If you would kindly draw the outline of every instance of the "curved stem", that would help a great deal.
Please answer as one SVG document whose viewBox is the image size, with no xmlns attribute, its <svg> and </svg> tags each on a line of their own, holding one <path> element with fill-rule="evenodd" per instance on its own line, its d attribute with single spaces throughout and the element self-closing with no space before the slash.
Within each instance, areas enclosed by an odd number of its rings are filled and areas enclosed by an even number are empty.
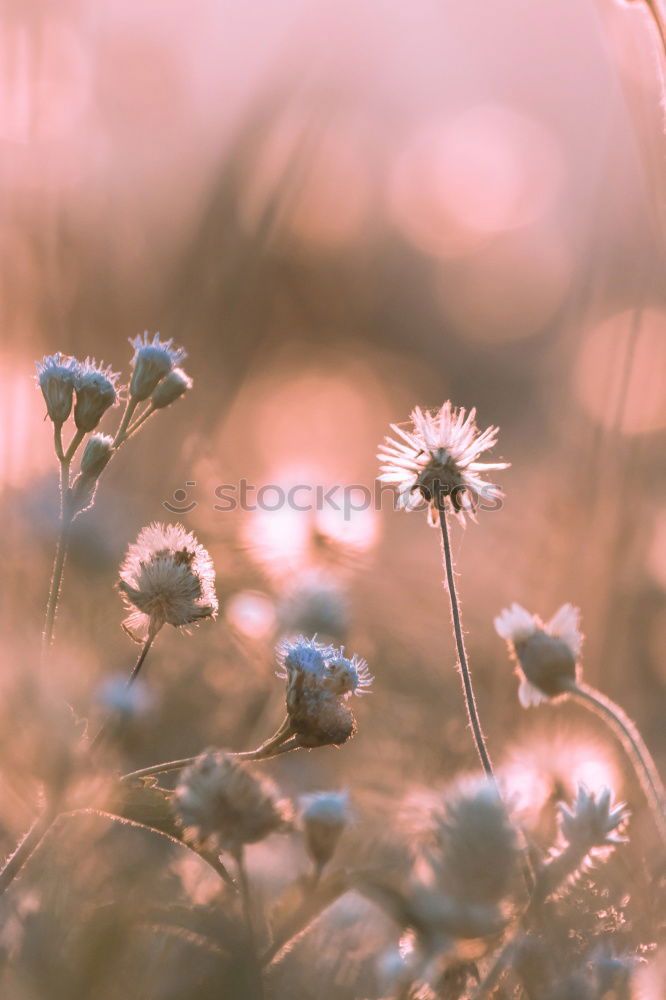
<svg viewBox="0 0 666 1000">
<path fill-rule="evenodd" d="M 478 714 L 469 666 L 464 644 L 459 606 L 454 577 L 452 558 L 446 512 L 441 508 L 439 515 L 442 537 L 444 561 L 448 586 L 452 619 L 466 706 L 476 748 L 484 771 L 487 777 L 494 782 L 495 778 L 491 761 L 486 746 Z"/>
<path fill-rule="evenodd" d="M 235 855 L 238 875 L 238 884 L 242 903 L 243 915 L 246 931 L 249 971 L 253 980 L 254 994 L 255 1000 L 264 1000 L 264 988 L 262 970 L 259 963 L 257 941 L 252 910 L 251 892 L 244 857 L 244 851 L 242 846 Z"/>
<path fill-rule="evenodd" d="M 52 824 L 55 817 L 53 813 L 49 811 L 37 817 L 22 839 L 7 859 L 0 870 L 0 895 L 4 893 L 13 880 L 19 875 L 26 863 L 38 847 L 46 833 Z"/>
<path fill-rule="evenodd" d="M 653 759 L 638 729 L 623 709 L 597 690 L 582 682 L 572 682 L 569 689 L 572 696 L 590 708 L 608 724 L 620 741 L 632 764 L 652 812 L 661 837 L 666 845 L 666 792 Z"/>
<path fill-rule="evenodd" d="M 128 427 L 123 439 L 122 444 L 135 434 L 139 429 L 154 413 L 158 412 L 156 408 L 151 405 Z"/>
<path fill-rule="evenodd" d="M 302 747 L 299 738 L 295 736 L 275 748 L 263 746 L 253 751 L 230 753 L 229 756 L 244 760 L 257 761 L 271 759 L 285 753 L 293 751 Z M 161 763 L 133 771 L 121 777 L 121 782 L 179 770 L 191 765 L 197 760 L 199 755 Z"/>
</svg>

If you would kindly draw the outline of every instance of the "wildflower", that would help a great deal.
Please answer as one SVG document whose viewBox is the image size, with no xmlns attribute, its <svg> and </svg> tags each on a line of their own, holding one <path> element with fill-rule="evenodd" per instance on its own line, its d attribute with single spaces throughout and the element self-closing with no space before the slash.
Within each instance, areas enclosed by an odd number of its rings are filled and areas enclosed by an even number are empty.
<svg viewBox="0 0 666 1000">
<path fill-rule="evenodd" d="M 172 347 L 173 340 L 161 341 L 159 333 L 156 333 L 151 341 L 147 332 L 129 341 L 135 350 L 132 365 L 133 370 L 130 386 L 130 395 L 137 401 L 142 401 L 148 398 L 161 380 L 165 378 L 186 356 L 186 352 L 180 348 Z"/>
<path fill-rule="evenodd" d="M 484 777 L 461 783 L 453 794 L 445 801 L 444 806 L 435 816 L 435 847 L 431 860 L 438 886 L 454 899 L 471 904 L 495 906 L 507 893 L 517 865 L 519 853 L 515 830 L 509 821 L 505 807 L 493 783 Z"/>
<path fill-rule="evenodd" d="M 291 805 L 288 800 L 279 800 L 275 786 L 267 779 L 258 777 L 241 762 L 223 751 L 208 750 L 184 771 L 175 792 L 174 805 L 178 821 L 189 839 L 200 844 L 207 843 L 238 856 L 244 844 L 260 841 L 272 833 L 288 829 L 292 818 Z"/>
<path fill-rule="evenodd" d="M 81 474 L 97 480 L 113 455 L 113 437 L 99 433 L 91 436 L 86 444 L 81 461 Z"/>
<path fill-rule="evenodd" d="M 78 372 L 76 382 L 76 401 L 74 409 L 75 422 L 78 429 L 84 432 L 90 432 L 96 427 L 106 410 L 117 402 L 118 395 L 116 385 L 118 374 L 111 371 L 110 367 L 104 368 L 102 363 L 98 364 L 93 360 L 87 358 Z"/>
<path fill-rule="evenodd" d="M 618 828 L 624 824 L 628 815 L 625 803 L 620 803 L 611 808 L 612 793 L 609 788 L 604 788 L 596 795 L 588 791 L 583 785 L 579 785 L 576 799 L 571 809 L 560 803 L 560 825 L 562 833 L 567 843 L 587 854 L 592 848 L 613 846 L 626 840 L 618 833 Z"/>
<path fill-rule="evenodd" d="M 355 718 L 345 702 L 352 693 L 360 695 L 369 689 L 373 679 L 368 670 L 366 662 L 355 655 L 351 658 L 344 657 L 344 649 L 318 643 L 315 638 L 309 640 L 300 635 L 295 641 L 286 640 L 278 648 L 278 660 L 282 669 L 278 674 L 287 680 L 287 710 L 293 732 L 297 734 L 304 746 L 342 745 L 354 734 L 356 727 Z"/>
<path fill-rule="evenodd" d="M 57 353 L 51 356 L 45 356 L 41 362 L 36 363 L 37 375 L 37 380 L 45 400 L 49 418 L 56 424 L 62 424 L 69 417 L 72 406 L 74 389 L 81 367 L 78 361 L 72 357 Z"/>
<path fill-rule="evenodd" d="M 466 514 L 474 519 L 479 498 L 494 502 L 503 496 L 500 488 L 482 479 L 483 473 L 509 468 L 509 462 L 486 463 L 478 461 L 479 456 L 497 443 L 498 428 L 492 426 L 479 434 L 475 421 L 476 410 L 455 409 L 448 401 L 439 410 L 423 411 L 417 406 L 411 413 L 412 428 L 408 431 L 395 424 L 390 426 L 399 439 L 387 437 L 378 454 L 382 462 L 380 480 L 397 486 L 399 506 L 409 510 L 415 509 L 423 499 L 428 504 L 431 523 L 437 523 L 439 512 L 446 509 L 447 501 L 463 524 Z"/>
<path fill-rule="evenodd" d="M 141 639 L 154 637 L 164 624 L 180 627 L 191 625 L 205 618 L 214 617 L 219 609 L 214 587 L 215 577 L 213 564 L 208 553 L 182 525 L 154 523 L 142 529 L 135 544 L 130 546 L 120 570 L 119 587 L 131 612 L 123 624 L 132 637 Z"/>
<path fill-rule="evenodd" d="M 494 621 L 496 632 L 508 642 L 510 652 L 516 661 L 520 678 L 519 699 L 524 708 L 565 693 L 570 690 L 577 677 L 577 660 L 580 654 L 582 637 L 579 626 L 581 612 L 570 604 L 563 605 L 545 625 L 538 616 L 531 614 L 515 602 L 509 609 L 505 609 Z"/>
<path fill-rule="evenodd" d="M 173 368 L 157 385 L 153 390 L 151 396 L 151 402 L 154 409 L 164 408 L 174 402 L 192 388 L 193 382 L 191 378 L 180 368 Z"/>
<path fill-rule="evenodd" d="M 350 820 L 348 792 L 343 792 L 322 792 L 304 796 L 301 801 L 303 806 L 301 816 L 308 853 L 320 870 L 333 856 L 340 837 Z"/>
<path fill-rule="evenodd" d="M 279 621 L 284 632 L 288 635 L 296 633 L 314 634 L 318 633 L 333 637 L 344 637 L 349 627 L 349 609 L 345 595 L 335 580 L 320 572 L 312 571 L 300 575 L 297 583 L 283 595 L 278 607 Z"/>
</svg>

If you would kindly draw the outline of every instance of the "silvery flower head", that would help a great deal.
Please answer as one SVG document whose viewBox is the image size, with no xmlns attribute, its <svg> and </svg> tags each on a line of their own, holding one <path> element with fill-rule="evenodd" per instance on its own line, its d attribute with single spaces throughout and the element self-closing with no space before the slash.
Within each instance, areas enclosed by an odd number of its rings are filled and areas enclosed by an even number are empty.
<svg viewBox="0 0 666 1000">
<path fill-rule="evenodd" d="M 174 805 L 176 816 L 188 839 L 200 844 L 209 844 L 238 855 L 244 845 L 262 840 L 270 834 L 288 829 L 292 819 L 291 802 L 279 798 L 276 787 L 267 779 L 256 775 L 243 762 L 222 751 L 209 750 L 199 756 L 195 762 L 183 772 L 175 792 Z"/>
<path fill-rule="evenodd" d="M 494 782 L 482 777 L 462 781 L 446 799 L 441 810 L 435 813 L 435 844 L 431 861 L 438 886 L 454 899 L 472 904 L 495 906 L 507 895 L 517 866 L 519 852 L 516 834 Z"/>
<path fill-rule="evenodd" d="M 162 341 L 158 332 L 150 341 L 148 332 L 130 339 L 130 344 L 134 347 L 135 353 L 132 362 L 133 371 L 130 383 L 130 396 L 137 401 L 142 401 L 148 398 L 159 383 L 187 356 L 185 350 L 173 346 L 172 339 Z"/>
<path fill-rule="evenodd" d="M 624 842 L 625 838 L 618 832 L 629 816 L 625 803 L 612 804 L 612 794 L 609 788 L 604 788 L 596 795 L 588 791 L 583 785 L 579 785 L 576 799 L 571 808 L 560 803 L 560 826 L 562 834 L 567 843 L 585 853 L 593 849 L 611 846 Z"/>
<path fill-rule="evenodd" d="M 155 636 L 164 623 L 176 627 L 184 627 L 215 616 L 219 607 L 214 587 L 215 573 L 209 554 L 182 525 L 153 523 L 142 529 L 135 543 L 130 546 L 120 570 L 119 588 L 131 613 L 123 624 L 131 636 L 139 640 Z"/>
<path fill-rule="evenodd" d="M 171 370 L 157 385 L 153 390 L 151 396 L 151 404 L 154 409 L 159 409 L 167 407 L 191 389 L 194 381 L 180 368 L 176 367 Z"/>
<path fill-rule="evenodd" d="M 579 609 L 567 603 L 562 606 L 545 625 L 538 616 L 531 614 L 515 602 L 510 608 L 504 610 L 494 619 L 496 632 L 507 641 L 510 652 L 516 661 L 520 678 L 519 699 L 524 708 L 568 692 L 577 679 L 577 664 L 582 644 Z"/>
<path fill-rule="evenodd" d="M 301 817 L 308 853 L 317 866 L 321 868 L 330 860 L 334 853 L 341 835 L 350 821 L 349 795 L 345 790 L 341 792 L 322 792 L 306 795 L 301 798 Z"/>
<path fill-rule="evenodd" d="M 350 658 L 344 657 L 344 649 L 318 643 L 316 638 L 308 639 L 300 635 L 296 640 L 285 640 L 278 646 L 277 655 L 281 669 L 278 674 L 287 680 L 287 709 L 293 731 L 299 735 L 304 746 L 340 745 L 352 736 L 355 730 L 355 719 L 345 701 L 354 693 L 360 695 L 369 689 L 373 679 L 368 670 L 366 662 L 356 656 Z"/>
<path fill-rule="evenodd" d="M 478 461 L 481 454 L 496 445 L 499 428 L 492 426 L 480 433 L 475 424 L 476 410 L 455 409 L 448 400 L 439 410 L 424 411 L 417 407 L 411 413 L 412 427 L 408 430 L 394 424 L 390 426 L 397 438 L 387 437 L 377 454 L 382 464 L 379 480 L 397 486 L 399 506 L 409 510 L 417 508 L 424 500 L 428 505 L 431 523 L 437 524 L 440 512 L 450 507 L 464 525 L 466 515 L 473 519 L 481 499 L 491 503 L 504 496 L 499 487 L 487 482 L 483 477 L 486 472 L 508 469 L 509 463 L 503 462 L 488 463 Z"/>
<path fill-rule="evenodd" d="M 42 361 L 36 363 L 37 375 L 37 380 L 45 400 L 49 418 L 56 424 L 62 424 L 69 417 L 72 406 L 74 389 L 81 367 L 79 362 L 72 357 L 57 353 L 52 356 L 45 356 Z"/>
<path fill-rule="evenodd" d="M 78 373 L 75 386 L 76 390 L 76 401 L 74 409 L 75 422 L 78 429 L 84 432 L 90 432 L 96 427 L 107 409 L 116 404 L 118 397 L 116 384 L 119 374 L 112 372 L 110 366 L 105 368 L 102 363 L 98 364 L 93 360 L 86 358 Z"/>
</svg>

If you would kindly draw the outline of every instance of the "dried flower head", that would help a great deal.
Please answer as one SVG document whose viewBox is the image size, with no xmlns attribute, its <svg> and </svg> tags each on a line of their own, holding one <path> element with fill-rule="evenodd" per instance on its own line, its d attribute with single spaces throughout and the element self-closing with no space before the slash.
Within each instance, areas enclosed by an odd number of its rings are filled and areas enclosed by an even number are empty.
<svg viewBox="0 0 666 1000">
<path fill-rule="evenodd" d="M 268 779 L 256 776 L 244 763 L 222 751 L 208 750 L 183 772 L 175 792 L 174 807 L 178 821 L 188 839 L 200 844 L 210 844 L 237 855 L 244 845 L 262 840 L 270 834 L 287 830 L 292 820 L 291 802 L 279 798 L 275 786 Z"/>
<path fill-rule="evenodd" d="M 130 394 L 136 401 L 142 401 L 148 398 L 161 380 L 165 378 L 187 355 L 183 349 L 174 347 L 172 339 L 162 342 L 157 332 L 151 341 L 148 332 L 130 339 L 130 345 L 134 347 L 135 353 L 132 362 L 133 370 L 130 385 Z"/>
<path fill-rule="evenodd" d="M 334 853 L 341 835 L 350 821 L 349 797 L 347 791 L 341 792 L 321 792 L 303 796 L 301 800 L 301 817 L 308 854 L 320 869 L 330 860 Z"/>
<path fill-rule="evenodd" d="M 430 859 L 438 886 L 454 899 L 472 904 L 496 905 L 506 896 L 515 873 L 519 855 L 516 833 L 494 783 L 485 778 L 463 780 L 445 801 L 442 809 L 435 813 L 435 846 Z"/>
<path fill-rule="evenodd" d="M 88 440 L 81 459 L 81 474 L 95 479 L 99 477 L 113 455 L 113 437 L 96 432 Z"/>
<path fill-rule="evenodd" d="M 412 427 L 408 430 L 394 424 L 390 426 L 399 439 L 387 437 L 377 456 L 382 461 L 380 481 L 397 486 L 399 506 L 411 511 L 426 501 L 432 524 L 437 523 L 439 512 L 450 506 L 463 524 L 467 515 L 474 519 L 480 500 L 495 501 L 503 497 L 502 490 L 482 478 L 486 472 L 506 469 L 510 464 L 505 462 L 487 463 L 477 461 L 479 456 L 497 443 L 498 428 L 493 425 L 480 434 L 475 423 L 476 410 L 455 409 L 448 401 L 439 410 L 423 411 L 417 406 L 411 413 Z"/>
<path fill-rule="evenodd" d="M 153 523 L 141 530 L 136 542 L 130 546 L 120 570 L 119 588 L 131 612 L 123 624 L 130 635 L 138 640 L 154 636 L 164 624 L 180 627 L 194 624 L 205 618 L 214 617 L 219 609 L 214 587 L 215 581 L 214 567 L 208 553 L 182 525 Z"/>
<path fill-rule="evenodd" d="M 596 795 L 588 791 L 583 785 L 579 785 L 576 799 L 570 809 L 564 803 L 560 804 L 560 825 L 562 834 L 567 843 L 585 853 L 595 848 L 613 846 L 626 840 L 618 831 L 625 823 L 628 817 L 628 812 L 625 803 L 612 805 L 612 794 L 610 789 L 604 788 Z"/>
<path fill-rule="evenodd" d="M 151 404 L 154 409 L 160 409 L 168 406 L 179 398 L 192 388 L 193 382 L 191 378 L 180 368 L 174 368 L 156 386 L 151 395 Z"/>
<path fill-rule="evenodd" d="M 55 424 L 61 424 L 69 417 L 72 406 L 74 389 L 81 367 L 79 362 L 72 357 L 57 353 L 52 356 L 45 356 L 42 361 L 36 363 L 37 380 L 45 400 L 49 417 Z"/>
<path fill-rule="evenodd" d="M 86 358 L 85 362 L 81 365 L 76 380 L 76 401 L 74 409 L 74 415 L 76 426 L 80 431 L 89 432 L 94 429 L 107 409 L 116 404 L 118 397 L 116 382 L 120 373 L 114 373 L 109 366 L 105 368 L 102 363 L 98 364 L 92 359 Z"/>
<path fill-rule="evenodd" d="M 366 662 L 355 655 L 350 658 L 344 657 L 344 649 L 317 643 L 316 638 L 308 639 L 300 635 L 296 640 L 286 640 L 278 646 L 277 655 L 281 669 L 278 674 L 287 680 L 286 704 L 293 732 L 298 734 L 304 746 L 341 745 L 353 735 L 356 727 L 354 717 L 346 702 L 352 693 L 360 695 L 369 689 L 373 679 L 368 670 Z"/>
<path fill-rule="evenodd" d="M 504 610 L 494 619 L 496 632 L 507 641 L 510 652 L 516 662 L 520 679 L 519 698 L 524 708 L 565 693 L 570 690 L 577 677 L 577 663 L 582 644 L 579 610 L 570 604 L 563 605 L 545 625 L 538 616 L 531 614 L 515 602 L 510 608 Z"/>
</svg>

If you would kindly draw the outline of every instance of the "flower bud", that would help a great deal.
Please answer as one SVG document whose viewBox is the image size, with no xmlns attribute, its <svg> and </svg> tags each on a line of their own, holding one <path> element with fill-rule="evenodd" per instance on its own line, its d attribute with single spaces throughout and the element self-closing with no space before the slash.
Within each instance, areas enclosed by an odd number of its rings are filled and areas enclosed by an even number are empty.
<svg viewBox="0 0 666 1000">
<path fill-rule="evenodd" d="M 305 837 L 307 852 L 320 870 L 332 858 L 341 835 L 349 821 L 349 804 L 347 792 L 323 792 L 302 797 L 302 802 L 304 807 L 301 815 Z"/>
<path fill-rule="evenodd" d="M 76 401 L 74 411 L 75 422 L 78 429 L 84 432 L 90 432 L 95 428 L 108 408 L 114 405 L 117 400 L 117 392 L 115 383 L 118 375 L 112 372 L 110 368 L 106 369 L 87 358 L 76 380 Z"/>
<path fill-rule="evenodd" d="M 495 620 L 495 628 L 499 635 L 506 639 L 511 653 L 518 665 L 518 672 L 520 677 L 519 698 L 524 707 L 564 694 L 575 684 L 578 674 L 577 663 L 582 643 L 579 622 L 579 611 L 570 604 L 563 605 L 545 625 L 538 616 L 531 614 L 515 602 L 509 609 L 505 609 Z"/>
<path fill-rule="evenodd" d="M 45 400 L 49 418 L 56 424 L 62 424 L 69 417 L 72 406 L 74 389 L 80 370 L 79 362 L 74 358 L 57 353 L 52 356 L 47 356 L 40 362 L 36 363 L 37 375 L 37 380 Z"/>
<path fill-rule="evenodd" d="M 142 401 L 148 398 L 161 380 L 165 378 L 179 362 L 186 358 L 186 352 L 179 348 L 172 347 L 172 340 L 161 341 L 159 334 L 155 334 L 151 342 L 149 339 L 146 331 L 143 336 L 139 335 L 129 342 L 136 349 L 132 362 L 133 371 L 130 386 L 130 396 L 137 401 Z"/>
<path fill-rule="evenodd" d="M 151 398 L 152 405 L 154 409 L 158 409 L 166 407 L 175 401 L 187 392 L 191 388 L 193 383 L 191 378 L 180 368 L 174 368 L 155 388 L 152 393 Z"/>
<path fill-rule="evenodd" d="M 94 434 L 88 441 L 84 450 L 81 462 L 81 472 L 84 476 L 97 479 L 108 463 L 112 456 L 113 452 L 113 440 L 110 436 L 102 434 Z"/>
</svg>

